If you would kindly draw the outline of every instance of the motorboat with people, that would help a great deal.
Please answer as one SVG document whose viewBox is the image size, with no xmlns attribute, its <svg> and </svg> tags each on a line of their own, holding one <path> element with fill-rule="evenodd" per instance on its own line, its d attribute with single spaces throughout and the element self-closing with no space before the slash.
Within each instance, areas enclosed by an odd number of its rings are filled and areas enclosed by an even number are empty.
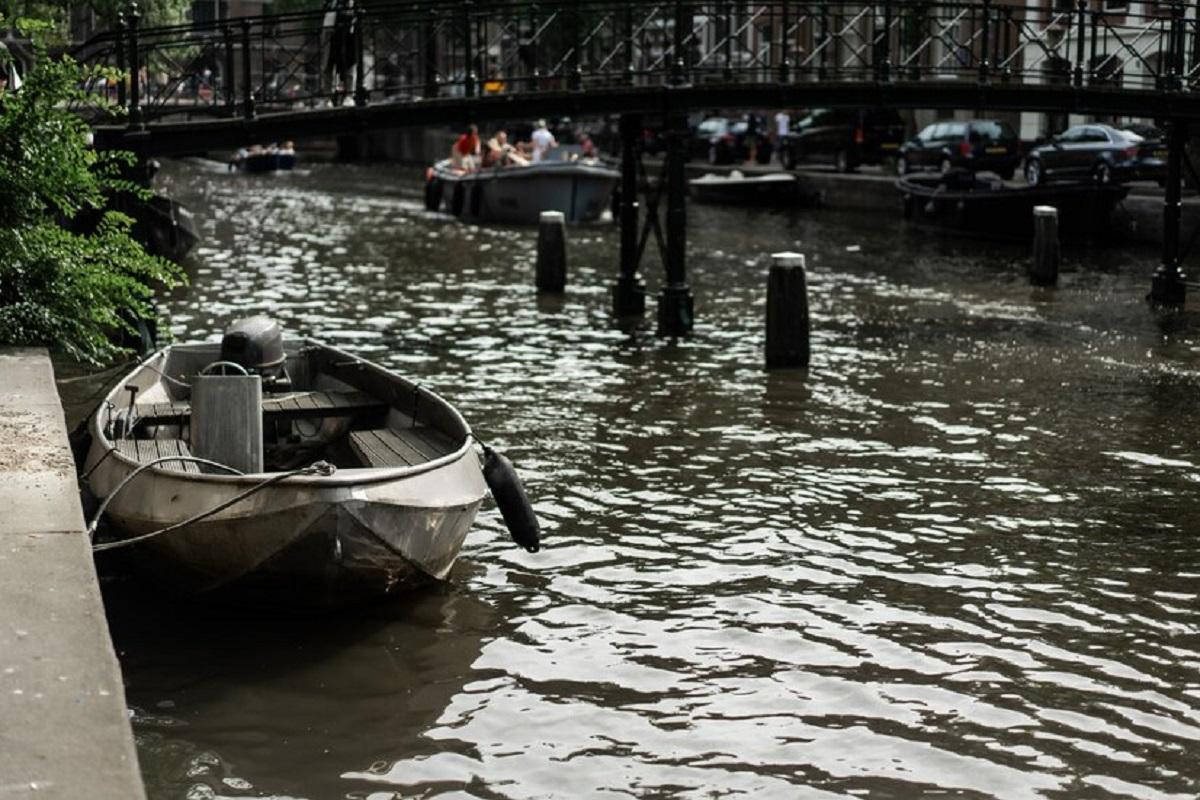
<svg viewBox="0 0 1200 800">
<path fill-rule="evenodd" d="M 485 223 L 536 224 L 543 211 L 561 211 L 568 223 L 596 221 L 610 204 L 610 197 L 620 177 L 619 172 L 599 160 L 591 144 L 560 146 L 547 129 L 545 121 L 538 121 L 529 143 L 509 145 L 503 131 L 499 131 L 483 146 L 473 125 L 456 142 L 449 157 L 426 170 L 425 207 L 431 211 L 444 210 L 466 221 Z"/>
<path fill-rule="evenodd" d="M 80 478 L 100 504 L 90 527 L 96 551 L 129 548 L 156 577 L 184 591 L 269 590 L 324 604 L 386 594 L 417 582 L 447 577 L 489 487 L 516 541 L 532 552 L 539 548 L 538 525 L 512 464 L 484 445 L 482 463 L 471 428 L 452 405 L 416 382 L 342 350 L 307 338 L 284 338 L 277 322 L 262 316 L 236 321 L 218 342 L 170 344 L 139 364 L 108 394 L 88 422 L 90 442 Z M 109 535 L 96 535 L 102 520 Z"/>
<path fill-rule="evenodd" d="M 798 176 L 790 173 L 766 173 L 748 176 L 737 169 L 725 174 L 707 173 L 700 177 L 689 180 L 689 188 L 693 197 L 699 202 L 718 204 L 774 206 L 819 205 L 821 198 L 820 192 L 805 187 Z"/>
<path fill-rule="evenodd" d="M 229 163 L 229 169 L 249 173 L 264 173 L 293 170 L 296 162 L 296 155 L 294 146 L 292 142 L 288 141 L 280 145 L 272 144 L 265 147 L 256 144 L 248 148 L 239 149 Z"/>
<path fill-rule="evenodd" d="M 1060 233 L 1066 236 L 1085 237 L 1104 236 L 1110 232 L 1113 212 L 1128 193 L 1128 186 L 1087 181 L 1029 186 L 1013 186 L 998 178 L 991 179 L 966 170 L 953 170 L 941 175 L 908 174 L 897 180 L 896 187 L 902 197 L 904 216 L 911 223 L 980 235 L 1027 239 L 1033 237 L 1033 210 L 1035 206 L 1054 206 L 1058 211 Z"/>
</svg>

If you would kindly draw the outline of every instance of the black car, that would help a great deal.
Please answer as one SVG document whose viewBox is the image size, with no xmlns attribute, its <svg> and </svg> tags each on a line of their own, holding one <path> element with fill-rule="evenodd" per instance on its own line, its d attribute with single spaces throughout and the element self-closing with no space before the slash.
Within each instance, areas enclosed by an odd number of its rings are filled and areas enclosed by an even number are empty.
<svg viewBox="0 0 1200 800">
<path fill-rule="evenodd" d="M 848 172 L 863 164 L 878 164 L 898 151 L 904 139 L 904 123 L 898 111 L 891 109 L 816 109 L 798 121 L 780 143 L 780 157 L 783 168 L 793 170 L 801 161 L 821 161 L 831 163 L 841 172 Z"/>
<path fill-rule="evenodd" d="M 1007 122 L 993 120 L 944 121 L 931 124 L 901 147 L 897 161 L 897 171 L 902 175 L 918 169 L 935 169 L 943 173 L 956 169 L 966 169 L 972 172 L 991 171 L 1006 180 L 1012 177 L 1021 158 L 1019 138 Z"/>
<path fill-rule="evenodd" d="M 710 117 L 702 121 L 695 129 L 691 141 L 690 156 L 706 158 L 711 164 L 726 164 L 744 161 L 749 158 L 751 136 L 755 143 L 755 157 L 758 164 L 768 164 L 774 149 L 767 135 L 767 123 L 761 117 L 745 115 L 737 120 L 726 117 Z"/>
<path fill-rule="evenodd" d="M 1088 124 L 1073 127 L 1052 138 L 1050 142 L 1034 149 L 1027 158 L 1025 172 L 1028 183 L 1035 186 L 1056 179 L 1089 179 L 1103 185 L 1135 180 L 1165 180 L 1167 149 L 1160 136 L 1145 137 L 1134 132 L 1103 124 Z"/>
</svg>

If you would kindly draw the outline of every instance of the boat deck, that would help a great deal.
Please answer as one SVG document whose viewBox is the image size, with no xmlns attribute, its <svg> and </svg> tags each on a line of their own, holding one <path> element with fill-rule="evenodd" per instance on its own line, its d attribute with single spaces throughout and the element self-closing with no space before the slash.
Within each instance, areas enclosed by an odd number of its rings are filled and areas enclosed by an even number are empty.
<svg viewBox="0 0 1200 800">
<path fill-rule="evenodd" d="M 293 418 L 333 416 L 338 412 L 351 413 L 386 410 L 386 403 L 363 392 L 301 391 L 288 393 L 278 396 L 265 396 L 263 400 L 263 413 L 269 415 L 276 415 Z M 181 401 L 141 405 L 137 407 L 139 419 L 151 424 L 177 423 L 191 414 L 190 402 Z"/>
<path fill-rule="evenodd" d="M 342 454 L 337 460 L 352 463 L 342 465 L 369 468 L 391 468 L 416 466 L 436 460 L 457 450 L 459 445 L 438 429 L 422 424 L 368 393 L 351 391 L 295 391 L 263 397 L 262 408 L 264 418 L 280 422 L 291 420 L 319 420 L 329 418 L 349 418 L 346 423 L 351 429 L 326 442 L 326 446 Z M 193 455 L 186 440 L 168 436 L 140 439 L 120 439 L 115 442 L 117 452 L 131 460 L 144 463 L 175 456 L 188 457 Z M 137 405 L 137 424 L 147 426 L 184 426 L 188 421 L 192 407 L 186 400 Z M 165 461 L 157 466 L 167 470 L 194 473 L 203 471 L 195 462 Z M 388 427 L 379 427 L 385 415 Z M 372 426 L 364 429 L 353 429 L 364 424 Z"/>
</svg>

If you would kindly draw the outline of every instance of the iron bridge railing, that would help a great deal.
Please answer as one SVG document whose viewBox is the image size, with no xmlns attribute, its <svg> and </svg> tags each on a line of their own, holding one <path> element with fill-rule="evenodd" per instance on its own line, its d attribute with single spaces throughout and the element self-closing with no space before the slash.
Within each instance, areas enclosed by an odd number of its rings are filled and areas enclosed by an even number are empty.
<svg viewBox="0 0 1200 800">
<path fill-rule="evenodd" d="M 166 28 L 142 28 L 135 8 L 116 29 L 93 38 L 73 52 L 81 62 L 118 68 L 124 79 L 95 78 L 88 88 L 124 107 L 132 125 L 178 113 L 252 117 L 261 112 L 459 97 L 589 89 L 593 87 L 842 81 L 928 83 L 931 89 L 954 82 L 1048 85 L 1167 92 L 1191 91 L 1200 86 L 1200 24 L 1197 3 L 1167 2 L 1127 3 L 1122 10 L 1105 10 L 1106 3 L 1069 0 L 1006 3 L 999 0 L 882 0 L 878 2 L 602 1 L 406 3 L 234 19 Z"/>
</svg>

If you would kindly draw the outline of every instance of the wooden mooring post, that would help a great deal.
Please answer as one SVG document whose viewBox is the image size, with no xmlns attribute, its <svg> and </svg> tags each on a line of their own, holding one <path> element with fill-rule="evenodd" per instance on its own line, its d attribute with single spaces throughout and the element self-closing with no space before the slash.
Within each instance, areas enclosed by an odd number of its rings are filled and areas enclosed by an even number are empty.
<svg viewBox="0 0 1200 800">
<path fill-rule="evenodd" d="M 1042 205 L 1033 208 L 1034 235 L 1033 255 L 1030 273 L 1030 282 L 1035 285 L 1044 286 L 1052 286 L 1057 283 L 1061 256 L 1058 226 L 1058 212 L 1056 207 Z"/>
<path fill-rule="evenodd" d="M 808 367 L 810 360 L 810 336 L 809 313 L 804 254 L 792 252 L 773 253 L 768 282 L 766 317 L 766 369 Z"/>
<path fill-rule="evenodd" d="M 539 293 L 561 293 L 565 291 L 566 279 L 566 234 L 564 213 L 559 211 L 545 211 L 540 213 L 536 261 L 536 285 Z"/>
</svg>

